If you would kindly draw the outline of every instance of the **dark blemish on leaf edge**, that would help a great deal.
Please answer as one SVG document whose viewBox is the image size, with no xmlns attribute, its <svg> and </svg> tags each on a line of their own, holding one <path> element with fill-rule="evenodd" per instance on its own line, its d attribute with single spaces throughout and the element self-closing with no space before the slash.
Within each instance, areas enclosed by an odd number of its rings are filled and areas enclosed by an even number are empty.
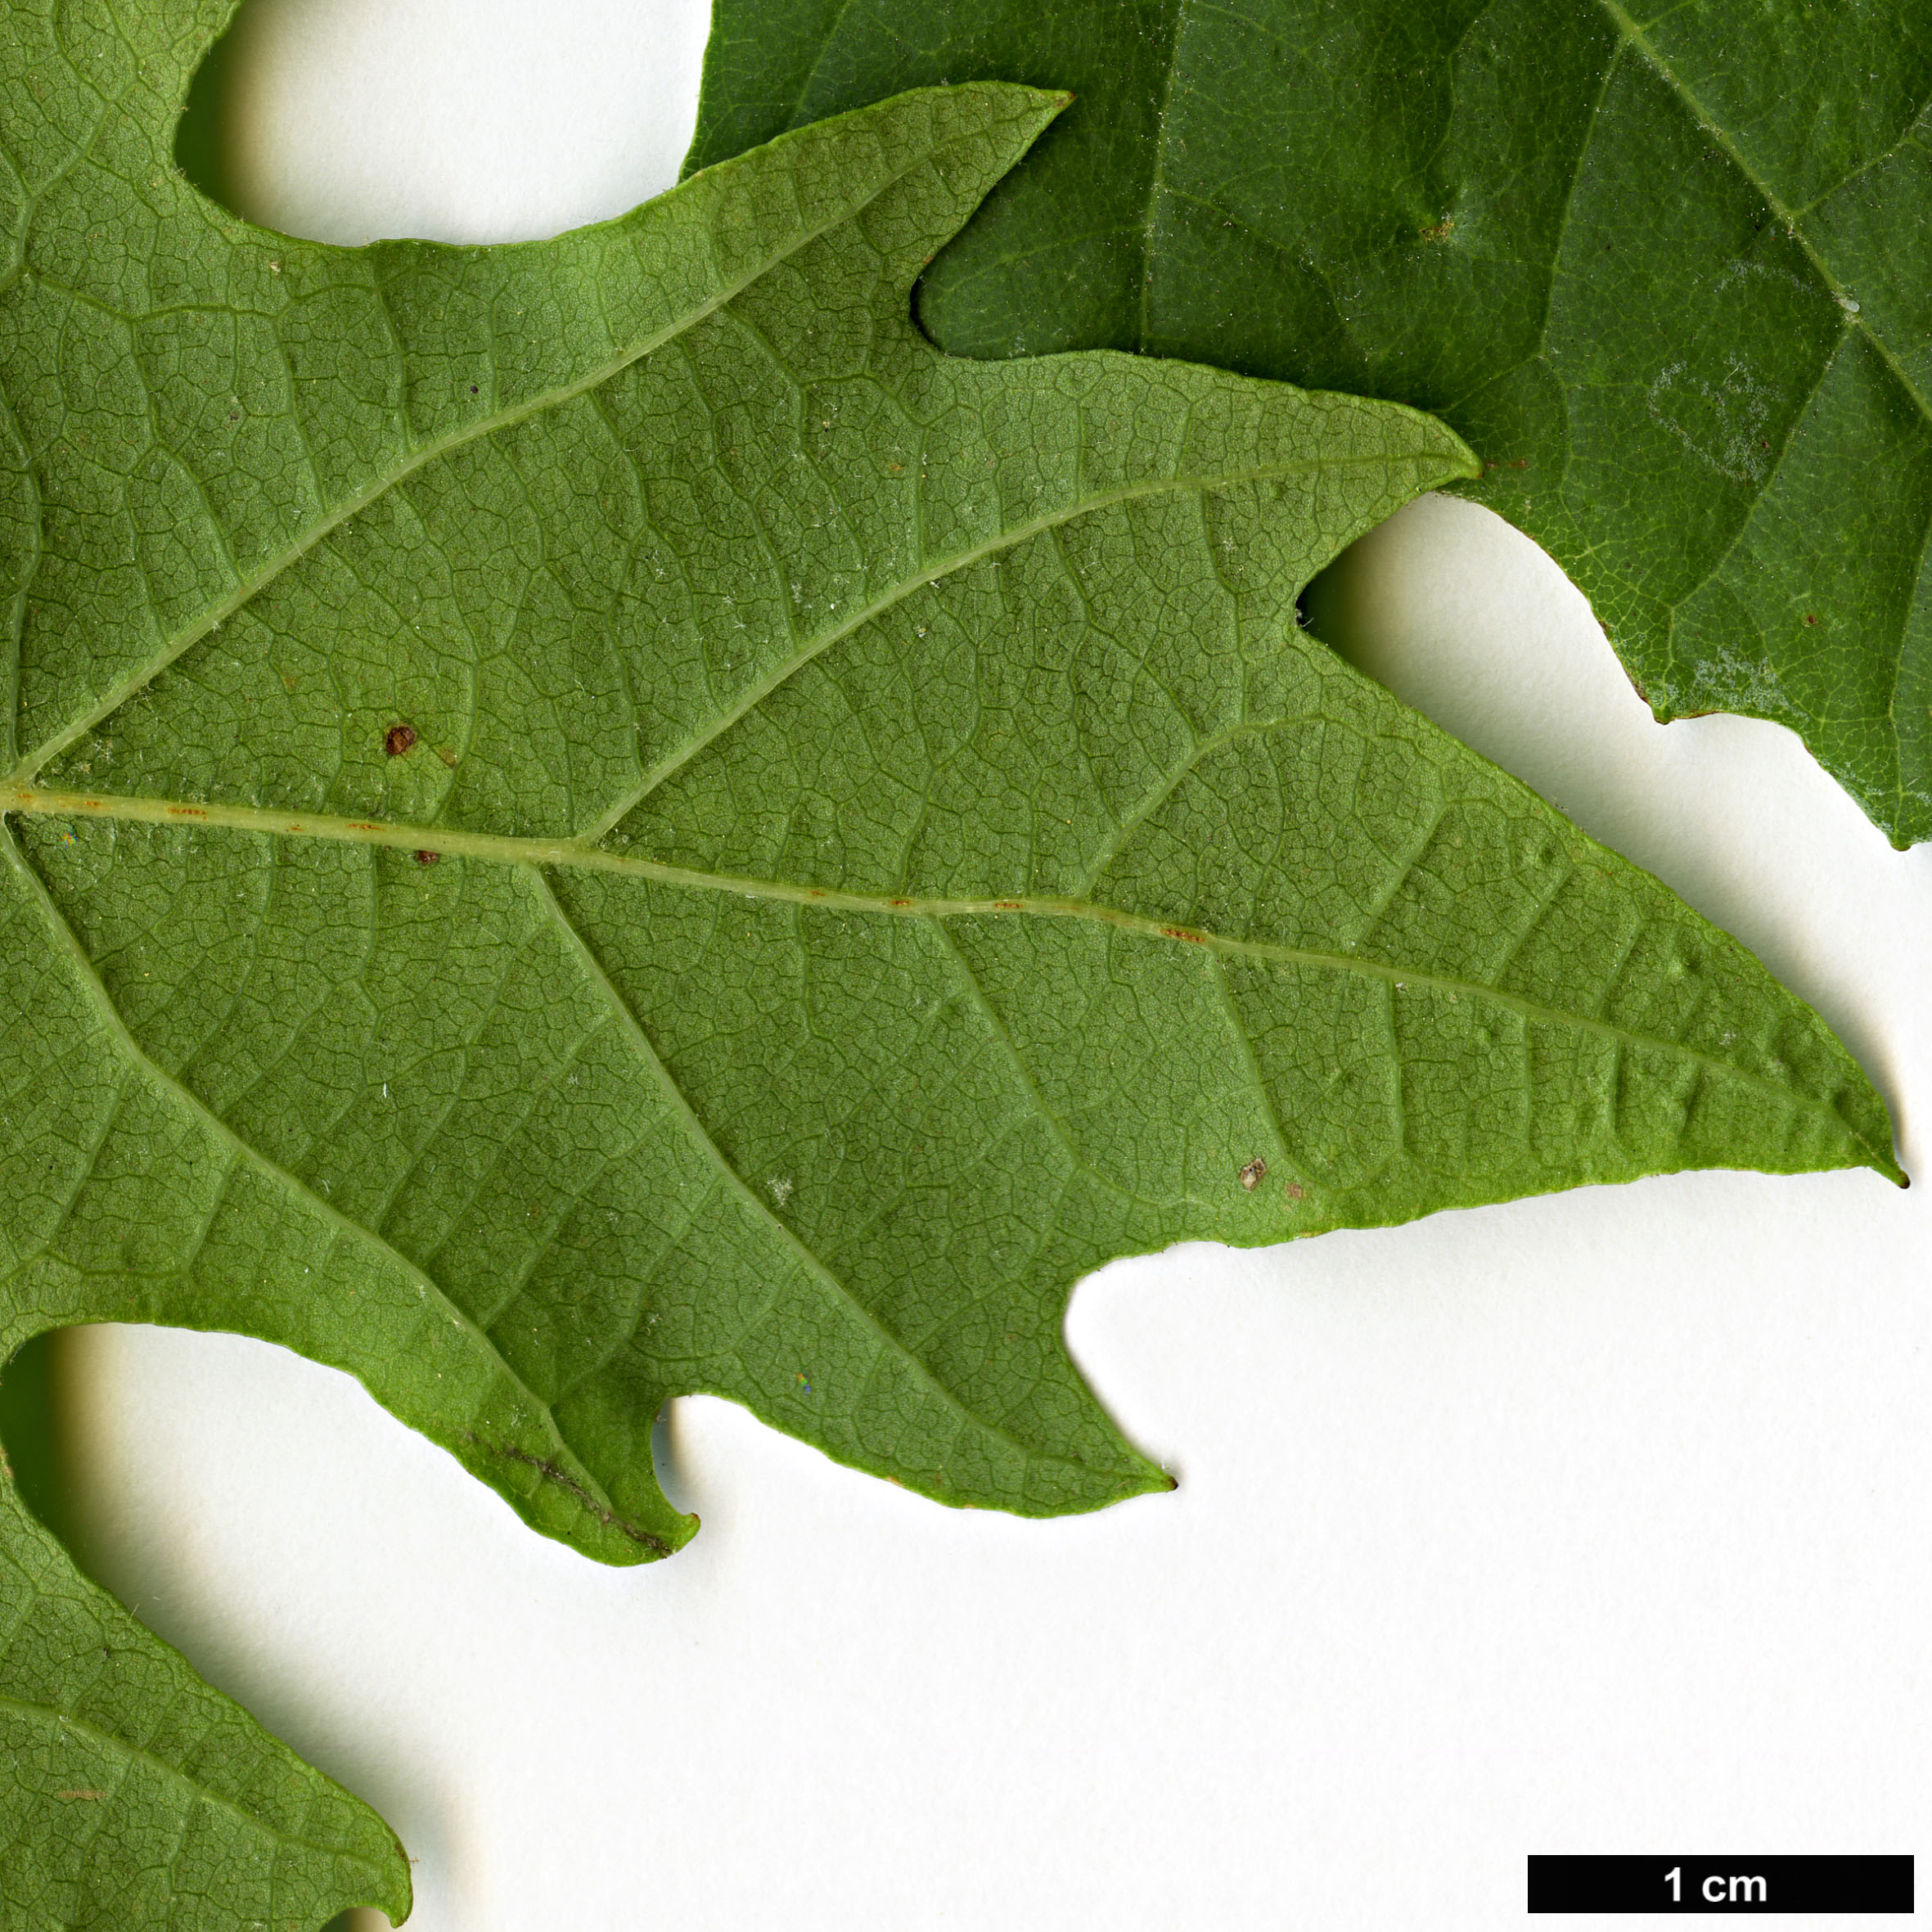
<svg viewBox="0 0 1932 1932">
<path fill-rule="evenodd" d="M 464 1431 L 463 1440 L 509 1460 L 532 1468 L 574 1498 L 605 1526 L 614 1529 L 641 1546 L 667 1557 L 675 1553 L 673 1547 L 661 1538 L 627 1521 L 598 1503 L 592 1495 L 554 1461 L 535 1455 L 510 1443 L 484 1443 L 474 1432 Z M 695 1517 L 691 1519 L 695 1530 L 698 1524 Z"/>
</svg>

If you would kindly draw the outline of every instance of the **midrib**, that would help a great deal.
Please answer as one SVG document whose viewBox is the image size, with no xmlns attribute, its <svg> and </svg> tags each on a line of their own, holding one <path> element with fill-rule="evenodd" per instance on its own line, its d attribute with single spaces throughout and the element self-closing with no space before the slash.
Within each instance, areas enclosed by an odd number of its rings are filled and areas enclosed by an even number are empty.
<svg viewBox="0 0 1932 1932">
<path fill-rule="evenodd" d="M 504 835 L 380 820 L 273 812 L 250 806 L 49 790 L 15 785 L 0 791 L 0 813 L 217 828 L 284 838 L 302 838 L 502 863 L 604 873 L 740 898 L 880 916 L 926 919 L 1031 917 L 1088 922 L 1146 939 L 1280 965 L 1347 974 L 1390 984 L 1397 990 L 1426 992 L 1488 1003 L 1538 1024 L 1567 1026 L 1620 1046 L 1660 1052 L 1818 1116 L 1855 1144 L 1865 1146 L 1832 1108 L 1773 1079 L 1678 1042 L 1527 998 L 1476 981 L 1335 951 L 1295 947 L 1165 921 L 1089 899 L 1038 894 L 951 898 L 858 892 L 781 880 L 711 872 L 565 839 Z M 1867 1149 L 1882 1168 L 1890 1168 L 1889 1150 Z"/>
</svg>

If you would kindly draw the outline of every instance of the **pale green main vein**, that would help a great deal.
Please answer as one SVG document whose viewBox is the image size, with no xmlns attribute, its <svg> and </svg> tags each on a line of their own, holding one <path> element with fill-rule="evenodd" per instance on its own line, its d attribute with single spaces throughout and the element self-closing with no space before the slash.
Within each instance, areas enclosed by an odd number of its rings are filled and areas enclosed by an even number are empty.
<svg viewBox="0 0 1932 1932">
<path fill-rule="evenodd" d="M 1615 1043 L 1673 1055 L 1818 1115 L 1853 1139 L 1857 1137 L 1835 1110 L 1783 1084 L 1682 1043 L 1544 1004 L 1484 984 L 1355 956 L 1236 937 L 1164 921 L 1088 900 L 1042 895 L 948 898 L 856 892 L 776 880 L 711 873 L 567 840 L 508 836 L 377 821 L 269 812 L 258 808 L 11 787 L 0 792 L 0 813 L 214 828 L 281 837 L 302 837 L 511 864 L 598 871 L 734 897 L 872 915 L 930 919 L 1027 916 L 1096 922 L 1140 938 L 1183 944 L 1280 965 L 1349 973 L 1389 983 L 1394 989 L 1425 991 L 1488 1002 L 1536 1023 L 1569 1025 Z M 1889 1150 L 1869 1149 L 1882 1172 L 1896 1173 Z"/>
</svg>

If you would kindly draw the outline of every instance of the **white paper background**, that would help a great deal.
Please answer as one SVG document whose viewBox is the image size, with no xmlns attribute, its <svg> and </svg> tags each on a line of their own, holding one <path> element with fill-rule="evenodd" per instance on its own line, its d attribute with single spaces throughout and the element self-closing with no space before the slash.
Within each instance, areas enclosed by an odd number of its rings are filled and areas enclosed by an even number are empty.
<svg viewBox="0 0 1932 1932">
<path fill-rule="evenodd" d="M 1589 1191 L 1245 1255 L 1200 1246 L 1115 1266 L 1078 1290 L 1069 1326 L 1077 1358 L 1130 1434 L 1181 1475 L 1177 1493 L 1053 1524 L 948 1511 L 838 1467 L 718 1401 L 682 1401 L 660 1434 L 672 1493 L 705 1528 L 674 1562 L 612 1573 L 545 1541 L 344 1378 L 259 1344 L 144 1330 L 96 1330 L 65 1357 L 92 1559 L 141 1615 L 295 1746 L 380 1808 L 415 1857 L 421 1932 L 678 1928 L 1488 1928 L 1519 1921 L 1527 1851 L 1917 1851 L 1931 1808 L 1931 1194 L 1858 1173 L 1784 1180 L 1716 1173 Z M 1481 510 L 1430 498 L 1357 547 L 1324 612 L 1362 664 L 1738 934 L 1835 1025 L 1893 1103 L 1909 1169 L 1925 1176 L 1931 1087 L 1932 848 L 1898 855 L 1781 730 L 1729 718 L 1654 726 L 1579 598 L 1542 553 Z M 611 214 L 671 183 L 692 122 L 705 10 L 690 0 L 254 0 L 240 137 L 250 213 L 340 241 L 403 232 L 493 241 Z"/>
</svg>

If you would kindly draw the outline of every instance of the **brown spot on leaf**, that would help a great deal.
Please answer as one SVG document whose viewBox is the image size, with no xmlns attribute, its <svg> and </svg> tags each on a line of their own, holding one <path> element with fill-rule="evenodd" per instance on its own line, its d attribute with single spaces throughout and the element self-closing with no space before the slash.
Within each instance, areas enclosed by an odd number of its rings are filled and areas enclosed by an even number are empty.
<svg viewBox="0 0 1932 1932">
<path fill-rule="evenodd" d="M 602 1505 L 590 1492 L 552 1460 L 537 1456 L 509 1442 L 484 1443 L 472 1431 L 464 1431 L 463 1439 L 532 1470 L 583 1506 L 595 1519 L 661 1557 L 673 1554 L 673 1547 L 661 1538 L 619 1516 Z M 696 1517 L 688 1519 L 696 1525 Z"/>
<path fill-rule="evenodd" d="M 425 867 L 434 866 L 439 862 L 442 855 L 439 852 L 427 849 L 418 849 L 413 854 L 416 862 Z"/>
<path fill-rule="evenodd" d="M 1291 1179 L 1285 1183 L 1284 1192 L 1286 1197 L 1290 1203 L 1298 1202 L 1305 1198 L 1306 1190 L 1299 1182 Z"/>
<path fill-rule="evenodd" d="M 438 745 L 435 749 L 435 755 L 447 768 L 454 768 L 458 761 L 457 754 L 453 749 Z"/>
<path fill-rule="evenodd" d="M 1247 1191 L 1253 1192 L 1268 1172 L 1265 1160 L 1258 1155 L 1240 1168 L 1238 1177 L 1242 1186 Z"/>
<path fill-rule="evenodd" d="M 418 734 L 414 727 L 406 722 L 399 722 L 390 726 L 384 736 L 383 745 L 386 755 L 392 758 L 401 756 L 410 751 L 418 741 Z"/>
<path fill-rule="evenodd" d="M 1819 621 L 1817 617 L 1815 614 L 1808 612 L 1804 615 L 1804 622 L 1807 626 L 1815 626 Z"/>
<path fill-rule="evenodd" d="M 64 1800 L 101 1800 L 106 1794 L 101 1790 L 89 1788 L 75 1788 L 59 1790 L 56 1796 Z"/>
</svg>

